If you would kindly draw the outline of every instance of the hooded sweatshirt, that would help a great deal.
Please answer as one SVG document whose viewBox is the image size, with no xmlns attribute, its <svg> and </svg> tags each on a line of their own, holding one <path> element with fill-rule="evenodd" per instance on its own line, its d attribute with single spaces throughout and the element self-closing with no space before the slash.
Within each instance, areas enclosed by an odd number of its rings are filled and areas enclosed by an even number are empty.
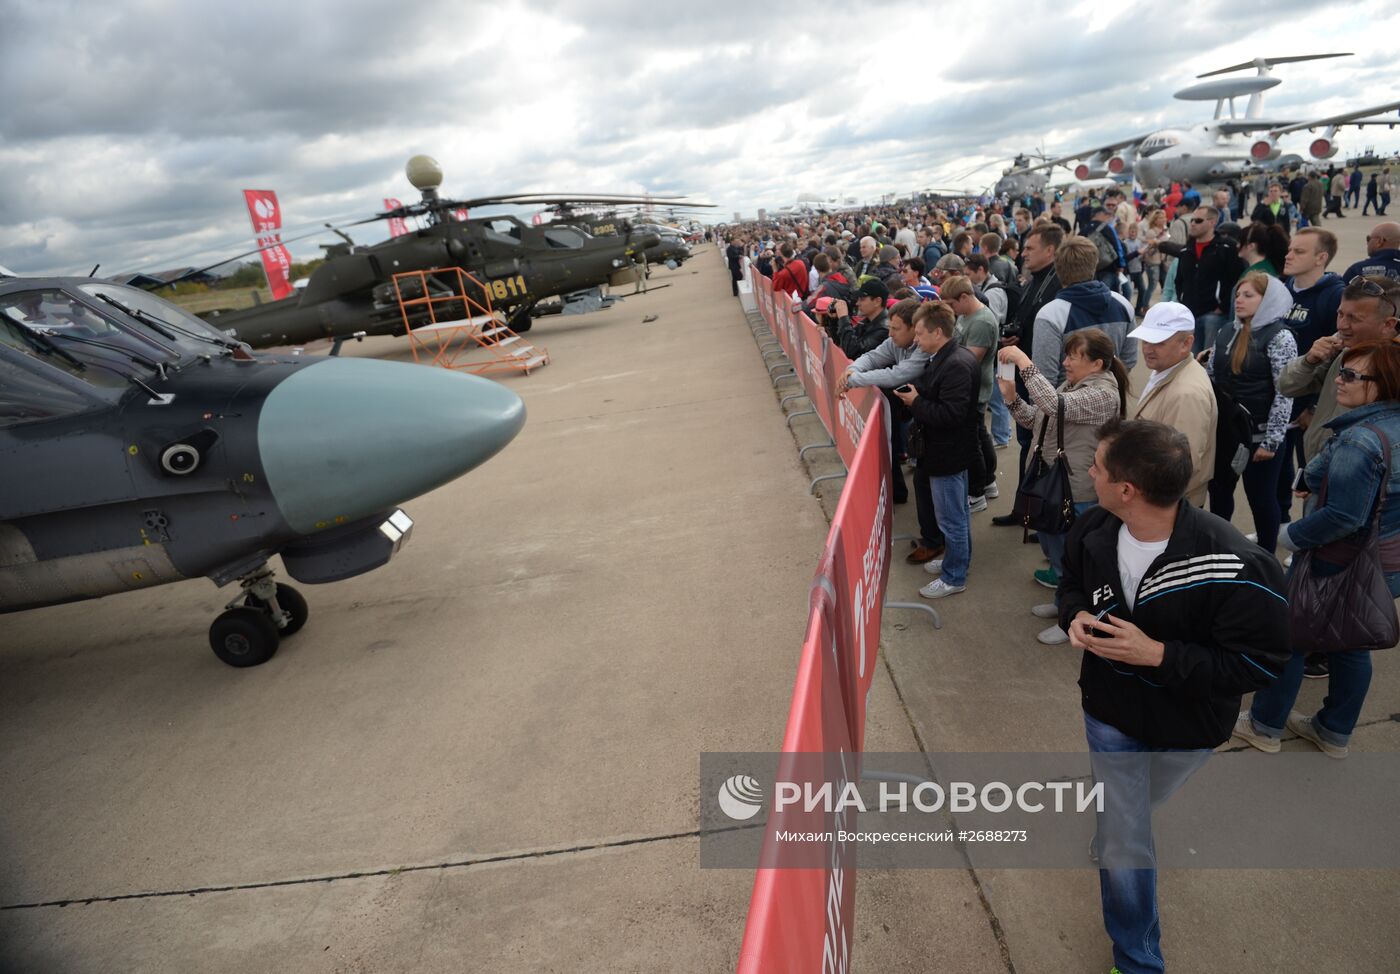
<svg viewBox="0 0 1400 974">
<path fill-rule="evenodd" d="M 1262 423 L 1255 417 L 1254 443 L 1276 453 L 1281 448 L 1291 416 L 1292 399 L 1279 389 L 1279 378 L 1283 371 L 1297 355 L 1297 345 L 1293 332 L 1286 326 L 1279 329 L 1270 340 L 1266 350 L 1270 364 L 1274 393 L 1267 415 Z M 1294 303 L 1292 293 L 1279 279 L 1270 277 L 1260 304 L 1251 321 L 1251 331 L 1255 332 L 1277 321 L 1285 321 Z M 1207 361 L 1207 372 L 1214 378 L 1232 369 L 1230 359 L 1242 324 L 1237 320 L 1228 339 L 1220 335 L 1213 353 Z"/>
<path fill-rule="evenodd" d="M 1336 315 L 1345 285 L 1343 279 L 1334 273 L 1326 272 L 1313 286 L 1300 290 L 1296 288 L 1291 278 L 1285 282 L 1294 300 L 1293 308 L 1287 313 L 1285 321 L 1295 334 L 1298 355 L 1306 355 L 1316 340 L 1334 334 L 1336 330 Z M 1316 406 L 1317 395 L 1295 396 L 1292 414 L 1295 419 L 1302 411 Z"/>
<path fill-rule="evenodd" d="M 1084 328 L 1100 328 L 1114 341 L 1118 356 L 1130 370 L 1137 360 L 1137 343 L 1126 338 L 1134 323 L 1134 307 L 1128 300 L 1098 281 L 1093 280 L 1063 287 L 1057 293 L 1056 298 L 1045 305 L 1036 316 L 1033 329 L 1031 358 L 1039 371 L 1056 387 L 1064 380 L 1062 365 L 1064 337 L 1072 332 Z"/>
</svg>

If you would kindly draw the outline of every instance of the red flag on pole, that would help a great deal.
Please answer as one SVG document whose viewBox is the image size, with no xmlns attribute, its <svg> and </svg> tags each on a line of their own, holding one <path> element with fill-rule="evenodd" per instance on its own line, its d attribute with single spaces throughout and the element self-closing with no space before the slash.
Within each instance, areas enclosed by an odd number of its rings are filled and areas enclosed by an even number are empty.
<svg viewBox="0 0 1400 974">
<path fill-rule="evenodd" d="M 243 190 L 254 231 L 259 245 L 266 278 L 274 300 L 285 298 L 293 293 L 290 277 L 291 258 L 288 252 L 280 240 L 281 219 L 280 208 L 274 190 Z"/>
<path fill-rule="evenodd" d="M 388 220 L 388 225 L 391 238 L 407 234 L 408 230 L 405 219 L 401 217 L 393 217 Z M 386 210 L 393 210 L 402 206 L 401 200 L 392 198 L 384 198 L 383 203 Z"/>
</svg>

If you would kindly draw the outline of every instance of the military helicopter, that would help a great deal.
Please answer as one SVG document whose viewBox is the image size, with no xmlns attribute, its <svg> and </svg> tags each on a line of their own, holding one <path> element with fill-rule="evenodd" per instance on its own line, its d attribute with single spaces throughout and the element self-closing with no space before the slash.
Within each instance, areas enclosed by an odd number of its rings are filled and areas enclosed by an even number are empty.
<svg viewBox="0 0 1400 974">
<path fill-rule="evenodd" d="M 301 344 L 320 338 L 344 339 L 366 335 L 400 335 L 430 313 L 422 304 L 406 320 L 398 298 L 422 298 L 417 280 L 405 279 L 396 289 L 395 274 L 454 267 L 467 271 L 477 282 L 461 281 L 457 274 L 429 276 L 429 288 L 441 295 L 462 293 L 478 303 L 489 297 L 493 309 L 505 313 L 507 327 L 519 334 L 530 330 L 538 301 L 633 280 L 633 257 L 661 240 L 656 234 L 625 238 L 595 237 L 572 226 L 531 226 L 510 215 L 457 219 L 455 212 L 496 204 L 537 205 L 584 201 L 614 204 L 641 201 L 641 197 L 520 194 L 460 201 L 441 198 L 438 192 L 444 174 L 435 159 L 420 155 L 408 160 L 406 176 L 422 195 L 421 202 L 386 211 L 338 229 L 390 218 L 422 217 L 425 227 L 364 248 L 347 241 L 327 246 L 327 260 L 313 272 L 304 288 L 294 295 L 249 309 L 208 315 L 208 321 L 255 348 Z"/>
<path fill-rule="evenodd" d="M 582 208 L 563 202 L 550 208 L 551 218 L 550 225 L 574 225 L 595 237 L 618 236 L 626 238 L 641 255 L 648 266 L 663 264 L 675 270 L 692 255 L 685 238 L 688 234 L 673 226 L 652 222 L 654 215 L 651 206 L 622 208 L 617 206 Z M 680 213 L 687 213 L 700 208 L 713 208 L 710 204 L 692 204 L 665 206 L 669 216 L 674 219 Z M 652 234 L 659 238 L 658 242 L 648 245 L 646 241 Z"/>
<path fill-rule="evenodd" d="M 409 538 L 414 523 L 397 505 L 464 474 L 502 449 L 524 426 L 524 405 L 514 393 L 492 381 L 447 370 L 359 358 L 260 355 L 150 292 L 90 278 L 27 278 L 0 276 L 0 613 L 89 599 L 204 576 L 220 586 L 238 582 L 238 591 L 210 627 L 209 642 L 218 659 L 239 668 L 263 663 L 308 621 L 307 602 L 294 588 L 276 581 L 268 562 L 277 554 L 290 577 L 306 584 L 332 583 L 385 565 Z"/>
</svg>

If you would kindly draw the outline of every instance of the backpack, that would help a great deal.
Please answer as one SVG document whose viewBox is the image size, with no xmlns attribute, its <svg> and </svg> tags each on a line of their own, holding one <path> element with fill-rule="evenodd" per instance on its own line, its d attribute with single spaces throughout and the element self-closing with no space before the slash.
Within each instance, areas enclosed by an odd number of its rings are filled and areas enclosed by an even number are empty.
<svg viewBox="0 0 1400 974">
<path fill-rule="evenodd" d="M 995 278 L 989 278 L 984 286 L 984 291 L 999 289 L 1004 292 L 1007 300 L 1007 310 L 1005 320 L 1002 324 L 1016 320 L 1024 290 L 1023 286 L 1019 282 L 1012 284 L 1007 284 Z"/>
<path fill-rule="evenodd" d="M 1119 255 L 1113 243 L 1108 240 L 1107 233 L 1101 228 L 1109 224 L 1104 224 L 1089 235 L 1098 253 L 1098 261 L 1096 267 L 1096 272 L 1100 272 L 1117 266 L 1119 261 Z"/>
<path fill-rule="evenodd" d="M 850 285 L 837 281 L 828 279 L 819 282 L 817 288 L 812 291 L 804 302 L 803 307 L 804 312 L 811 317 L 815 317 L 815 303 L 822 297 L 828 297 L 845 302 L 849 309 L 854 309 L 858 292 Z"/>
<path fill-rule="evenodd" d="M 1252 440 L 1254 425 L 1251 415 L 1247 409 L 1236 401 L 1232 394 L 1224 390 L 1217 384 L 1213 384 L 1216 400 L 1218 421 L 1213 480 L 1232 485 L 1236 483 L 1248 465 L 1253 451 Z"/>
</svg>

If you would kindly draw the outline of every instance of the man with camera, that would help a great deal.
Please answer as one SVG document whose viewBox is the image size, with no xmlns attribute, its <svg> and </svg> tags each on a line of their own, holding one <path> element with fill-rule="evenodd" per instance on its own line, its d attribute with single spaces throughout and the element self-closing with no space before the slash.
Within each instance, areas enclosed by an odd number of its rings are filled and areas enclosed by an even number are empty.
<svg viewBox="0 0 1400 974">
<path fill-rule="evenodd" d="M 874 349 L 858 357 L 838 380 L 837 393 L 843 395 L 850 389 L 858 387 L 876 387 L 885 392 L 891 407 L 890 435 L 891 439 L 891 482 L 894 504 L 906 503 L 908 496 L 898 458 L 901 437 L 900 428 L 907 414 L 903 404 L 889 391 L 915 380 L 921 374 L 929 356 L 915 344 L 913 318 L 920 304 L 918 299 L 910 298 L 899 302 L 889 311 L 887 339 Z M 921 516 L 921 546 L 931 549 L 941 547 L 942 541 L 932 514 L 931 501 L 926 512 L 922 502 L 918 505 Z"/>
</svg>

